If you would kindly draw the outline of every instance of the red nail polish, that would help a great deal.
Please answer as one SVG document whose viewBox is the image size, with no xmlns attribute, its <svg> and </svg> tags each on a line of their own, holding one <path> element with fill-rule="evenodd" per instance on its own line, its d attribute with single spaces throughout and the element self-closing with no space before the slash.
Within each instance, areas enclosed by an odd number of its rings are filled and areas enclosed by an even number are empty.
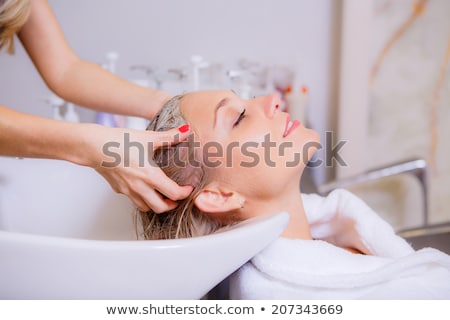
<svg viewBox="0 0 450 320">
<path fill-rule="evenodd" d="M 178 128 L 179 132 L 184 133 L 188 131 L 189 131 L 190 127 L 188 124 L 184 124 L 186 125 L 183 125 Z"/>
</svg>

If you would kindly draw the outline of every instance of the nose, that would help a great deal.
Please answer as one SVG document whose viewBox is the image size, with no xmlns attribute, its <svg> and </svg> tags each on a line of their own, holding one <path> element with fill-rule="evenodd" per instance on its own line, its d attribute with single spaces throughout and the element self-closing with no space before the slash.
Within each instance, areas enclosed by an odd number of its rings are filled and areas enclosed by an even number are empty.
<svg viewBox="0 0 450 320">
<path fill-rule="evenodd" d="M 279 96 L 275 94 L 271 94 L 264 97 L 264 111 L 267 117 L 269 118 L 273 118 L 280 110 L 281 105 L 281 101 Z"/>
</svg>

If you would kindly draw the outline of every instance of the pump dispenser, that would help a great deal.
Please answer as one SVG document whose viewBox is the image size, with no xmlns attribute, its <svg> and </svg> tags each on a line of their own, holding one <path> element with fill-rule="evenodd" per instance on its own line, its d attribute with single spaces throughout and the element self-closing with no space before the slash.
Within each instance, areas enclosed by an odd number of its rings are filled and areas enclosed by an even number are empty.
<svg viewBox="0 0 450 320">
<path fill-rule="evenodd" d="M 70 122 L 80 122 L 79 116 L 76 112 L 73 104 L 65 101 L 57 95 L 52 93 L 45 101 L 52 107 L 52 118 L 56 120 L 62 120 Z"/>
<path fill-rule="evenodd" d="M 210 65 L 202 56 L 198 55 L 193 55 L 192 57 L 191 55 L 192 71 L 193 91 L 197 91 L 200 90 L 200 72 L 201 70 L 206 68 Z"/>
<path fill-rule="evenodd" d="M 78 114 L 76 113 L 75 108 L 73 104 L 69 102 L 67 102 L 66 105 L 66 112 L 64 118 L 65 121 L 72 122 L 80 122 L 80 118 Z"/>
<path fill-rule="evenodd" d="M 61 114 L 61 109 L 60 109 L 64 104 L 65 103 L 64 100 L 54 94 L 51 94 L 46 100 L 47 103 L 51 106 L 52 110 L 52 118 L 56 120 L 64 120 L 64 119 Z"/>
<path fill-rule="evenodd" d="M 102 125 L 110 127 L 118 127 L 118 123 L 117 120 L 114 115 L 106 112 L 97 112 L 96 119 L 96 123 Z M 113 52 L 108 52 L 106 55 L 107 63 L 102 65 L 103 68 L 111 72 L 111 73 L 115 73 L 116 71 L 116 63 L 119 56 L 117 53 L 112 51 Z"/>
</svg>

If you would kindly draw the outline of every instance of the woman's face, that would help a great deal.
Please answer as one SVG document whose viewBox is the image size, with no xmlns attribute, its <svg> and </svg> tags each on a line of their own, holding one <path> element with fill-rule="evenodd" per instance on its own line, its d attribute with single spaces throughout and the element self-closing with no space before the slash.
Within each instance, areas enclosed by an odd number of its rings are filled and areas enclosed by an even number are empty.
<svg viewBox="0 0 450 320">
<path fill-rule="evenodd" d="M 306 164 L 318 147 L 319 139 L 316 132 L 306 128 L 297 121 L 291 121 L 288 113 L 280 111 L 280 99 L 275 95 L 269 95 L 247 100 L 241 99 L 231 91 L 201 91 L 186 94 L 181 101 L 181 112 L 190 124 L 197 137 L 203 149 L 204 164 L 211 178 L 236 189 L 247 197 L 262 199 L 275 196 L 285 188 L 294 185 L 298 188 L 299 179 Z"/>
</svg>

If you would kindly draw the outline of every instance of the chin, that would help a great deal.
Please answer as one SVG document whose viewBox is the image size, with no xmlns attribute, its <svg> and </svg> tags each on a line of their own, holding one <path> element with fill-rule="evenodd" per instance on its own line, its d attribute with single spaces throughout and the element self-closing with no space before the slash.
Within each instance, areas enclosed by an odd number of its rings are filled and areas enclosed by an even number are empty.
<svg viewBox="0 0 450 320">
<path fill-rule="evenodd" d="M 307 128 L 301 127 L 298 131 L 293 134 L 292 141 L 296 147 L 296 149 L 302 152 L 308 151 L 308 158 L 310 158 L 320 146 L 320 137 L 316 131 Z"/>
<path fill-rule="evenodd" d="M 309 128 L 304 127 L 304 134 L 306 134 L 311 138 L 308 140 L 313 141 L 317 143 L 320 143 L 320 137 L 317 131 L 314 130 Z"/>
</svg>

